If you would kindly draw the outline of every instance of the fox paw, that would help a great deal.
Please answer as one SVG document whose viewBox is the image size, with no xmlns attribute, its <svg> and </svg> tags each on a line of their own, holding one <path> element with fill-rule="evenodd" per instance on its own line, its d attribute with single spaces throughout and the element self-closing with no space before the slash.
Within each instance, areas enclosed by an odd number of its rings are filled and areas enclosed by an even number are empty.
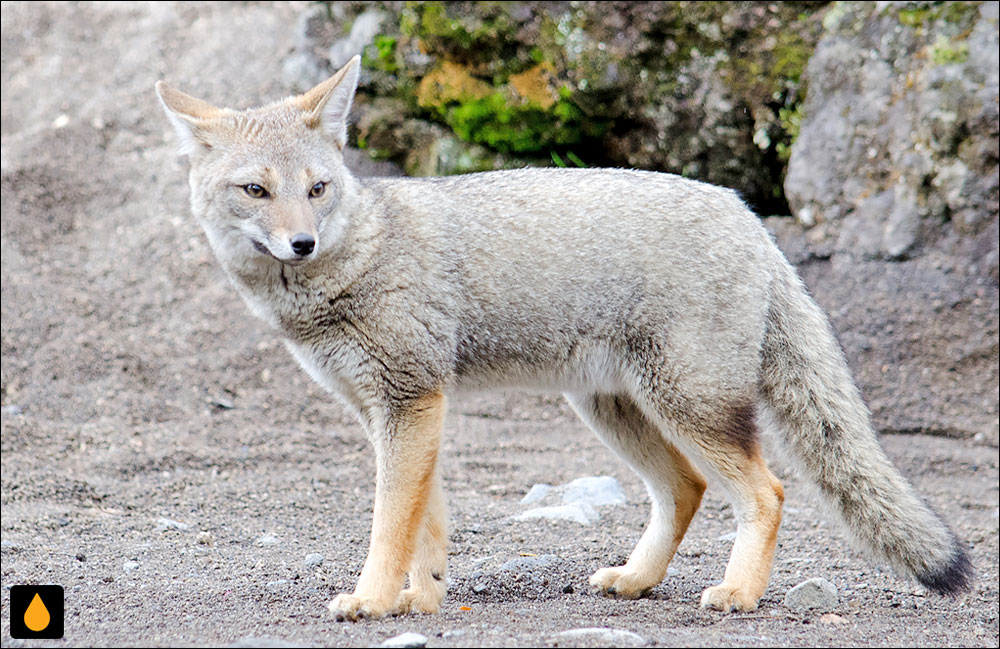
<svg viewBox="0 0 1000 649">
<path fill-rule="evenodd" d="M 389 612 L 389 607 L 376 601 L 372 598 L 359 597 L 352 594 L 338 594 L 329 605 L 329 610 L 338 622 L 345 621 L 355 621 L 365 618 L 380 618 Z"/>
<path fill-rule="evenodd" d="M 756 610 L 758 606 L 759 596 L 750 593 L 743 589 L 723 582 L 723 583 L 706 589 L 702 594 L 701 603 L 701 608 L 711 608 L 727 613 L 733 611 L 747 612 Z"/>
<path fill-rule="evenodd" d="M 438 592 L 409 588 L 402 591 L 396 602 L 394 609 L 394 614 L 423 613 L 437 613 L 440 608 L 440 604 L 444 596 L 444 592 Z"/>
<path fill-rule="evenodd" d="M 597 571 L 589 579 L 590 584 L 600 589 L 604 594 L 616 596 L 625 599 L 636 599 L 648 593 L 658 582 L 651 583 L 649 576 L 623 567 L 604 568 Z"/>
</svg>

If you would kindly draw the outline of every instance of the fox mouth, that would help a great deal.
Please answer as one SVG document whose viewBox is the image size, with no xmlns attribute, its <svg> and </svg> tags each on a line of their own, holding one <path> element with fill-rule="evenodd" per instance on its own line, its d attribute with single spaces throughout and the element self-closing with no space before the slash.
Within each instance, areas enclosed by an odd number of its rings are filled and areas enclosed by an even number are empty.
<svg viewBox="0 0 1000 649">
<path fill-rule="evenodd" d="M 270 250 L 265 244 L 255 239 L 251 239 L 252 244 L 257 251 L 266 256 L 268 256 L 282 264 L 294 266 L 303 263 L 308 260 L 303 258 L 295 259 L 281 259 L 273 253 Z"/>
<path fill-rule="evenodd" d="M 256 250 L 262 254 L 269 256 L 280 261 L 264 244 L 259 241 L 255 239 L 251 239 L 253 245 Z"/>
</svg>

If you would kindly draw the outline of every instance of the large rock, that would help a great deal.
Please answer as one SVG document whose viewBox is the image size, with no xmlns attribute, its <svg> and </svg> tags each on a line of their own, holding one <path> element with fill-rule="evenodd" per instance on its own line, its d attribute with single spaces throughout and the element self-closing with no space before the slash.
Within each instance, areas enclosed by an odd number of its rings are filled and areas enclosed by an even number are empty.
<svg viewBox="0 0 1000 649">
<path fill-rule="evenodd" d="M 784 190 L 797 219 L 813 228 L 811 239 L 824 242 L 831 251 L 866 258 L 900 259 L 918 254 L 942 239 L 992 240 L 992 247 L 971 245 L 980 253 L 992 254 L 979 269 L 996 279 L 996 223 L 998 211 L 998 48 L 997 3 L 836 3 L 824 17 L 825 31 L 806 69 L 809 88 L 799 135 L 793 146 Z"/>
<path fill-rule="evenodd" d="M 793 146 L 784 190 L 800 226 L 770 219 L 780 243 L 799 268 L 818 301 L 828 309 L 879 430 L 977 436 L 998 443 L 998 20 L 996 3 L 871 3 L 834 3 L 824 18 L 824 33 L 807 68 L 808 93 L 799 135 Z"/>
</svg>

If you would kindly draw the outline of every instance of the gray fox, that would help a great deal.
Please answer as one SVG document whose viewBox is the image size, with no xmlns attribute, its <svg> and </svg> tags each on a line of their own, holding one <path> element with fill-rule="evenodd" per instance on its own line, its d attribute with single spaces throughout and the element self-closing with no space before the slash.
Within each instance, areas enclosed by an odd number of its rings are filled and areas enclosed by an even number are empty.
<svg viewBox="0 0 1000 649">
<path fill-rule="evenodd" d="M 221 265 L 250 308 L 281 335 L 291 353 L 315 380 L 340 397 L 362 424 L 378 458 L 370 549 L 354 593 L 338 595 L 329 606 L 338 619 L 438 610 L 446 589 L 446 509 L 437 460 L 448 392 L 519 386 L 561 391 L 584 422 L 641 476 L 653 501 L 650 523 L 624 566 L 599 569 L 589 581 L 605 593 L 638 598 L 660 582 L 700 502 L 708 479 L 721 484 L 732 503 L 739 529 L 722 582 L 705 590 L 700 604 L 725 611 L 754 611 L 770 578 L 784 491 L 762 458 L 758 422 L 778 428 L 804 474 L 814 481 L 862 544 L 932 589 L 949 594 L 967 586 L 972 568 L 959 542 L 886 459 L 828 321 L 761 224 L 734 192 L 669 174 L 613 169 L 525 169 L 440 178 L 355 178 L 343 164 L 348 116 L 359 77 L 358 56 L 328 80 L 303 94 L 247 111 L 222 110 L 158 82 L 157 93 L 190 161 L 191 207 Z"/>
</svg>

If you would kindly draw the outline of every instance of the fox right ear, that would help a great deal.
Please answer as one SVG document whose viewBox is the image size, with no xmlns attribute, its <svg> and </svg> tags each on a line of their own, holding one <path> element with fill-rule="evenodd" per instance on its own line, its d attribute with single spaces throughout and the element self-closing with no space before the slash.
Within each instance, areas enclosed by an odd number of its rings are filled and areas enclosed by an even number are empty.
<svg viewBox="0 0 1000 649">
<path fill-rule="evenodd" d="M 162 81 L 158 81 L 155 87 L 159 98 L 180 140 L 180 149 L 182 154 L 189 155 L 197 151 L 200 146 L 210 148 L 209 142 L 205 136 L 207 128 L 213 119 L 219 116 L 222 111 L 208 103 L 188 95 L 169 86 Z"/>
<path fill-rule="evenodd" d="M 294 100 L 298 107 L 306 113 L 306 123 L 311 128 L 322 128 L 333 137 L 339 148 L 344 149 L 347 141 L 347 121 L 359 78 L 361 56 L 355 55 L 348 63 L 330 78 Z"/>
</svg>

